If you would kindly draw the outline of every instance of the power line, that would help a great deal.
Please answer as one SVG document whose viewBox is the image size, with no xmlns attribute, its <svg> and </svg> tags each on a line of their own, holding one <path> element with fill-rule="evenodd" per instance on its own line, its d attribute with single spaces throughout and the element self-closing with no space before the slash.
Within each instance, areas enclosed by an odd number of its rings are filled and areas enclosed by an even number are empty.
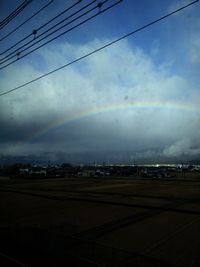
<svg viewBox="0 0 200 267">
<path fill-rule="evenodd" d="M 2 21 L 0 23 L 0 31 L 3 28 L 18 15 L 22 12 L 24 8 L 30 4 L 33 0 L 26 0 L 17 8 L 9 15 Z"/>
<path fill-rule="evenodd" d="M 23 58 L 37 50 L 49 43 L 53 41 L 59 37 L 73 30 L 83 24 L 99 15 L 104 12 L 112 8 L 116 5 L 120 3 L 123 0 L 119 0 L 119 1 L 102 10 L 98 13 L 92 16 L 91 16 L 83 21 L 79 23 L 71 28 L 60 34 L 51 39 L 45 43 L 44 43 L 28 52 L 19 58 L 16 59 L 12 61 L 0 68 L 0 70 L 1 70 L 12 64 L 17 61 Z M 37 43 L 41 41 L 52 34 L 52 33 L 43 38 L 32 45 L 28 47 L 21 51 L 19 52 L 23 52 L 26 50 L 30 48 Z M 99 7 L 98 4 L 97 6 L 86 12 L 80 16 L 78 17 L 81 17 L 86 14 Z M 1 63 L 1 64 L 9 60 L 16 56 L 13 56 L 8 59 L 2 62 Z M 71 21 L 71 22 L 66 24 L 66 25 L 62 26 L 62 28 L 65 26 L 76 20 L 77 18 Z M 107 0 L 103 1 L 105 2 L 109 1 Z M 56 30 L 53 33 L 58 31 Z"/>
<path fill-rule="evenodd" d="M 159 22 L 169 17 L 174 14 L 179 12 L 184 9 L 198 2 L 200 0 L 196 0 L 192 2 L 175 10 L 175 11 L 169 13 L 149 23 L 143 26 L 124 35 L 104 45 L 97 49 L 74 60 L 70 62 L 65 64 L 62 66 L 44 74 L 23 84 L 6 91 L 0 94 L 0 96 L 2 96 L 10 93 L 26 86 L 37 81 L 54 73 L 69 66 L 98 52 L 106 48 L 111 46 L 116 43 L 134 34 Z"/>
<path fill-rule="evenodd" d="M 7 34 L 3 37 L 0 39 L 0 41 L 3 41 L 5 39 L 20 28 L 22 26 L 33 18 L 46 8 L 55 1 L 53 0 L 52 0 L 46 4 L 36 12 L 30 17 L 23 22 L 14 29 Z"/>
<path fill-rule="evenodd" d="M 19 6 L 13 11 L 4 19 L 0 22 L 0 26 L 4 25 L 5 22 L 12 17 L 13 13 L 14 14 L 22 8 L 27 2 L 27 0 L 26 0 L 21 4 L 19 5 L 21 6 Z"/>
<path fill-rule="evenodd" d="M 73 7 L 74 7 L 78 4 L 81 4 L 79 3 L 83 0 L 79 1 L 78 1 L 70 7 L 64 10 L 51 19 L 49 21 L 45 23 L 36 30 L 39 31 L 40 30 L 53 21 L 68 11 Z"/>
<path fill-rule="evenodd" d="M 80 1 L 77 2 L 73 4 L 57 15 L 48 21 L 46 22 L 37 29 L 36 30 L 37 32 L 43 28 L 51 22 L 63 14 L 70 10 L 74 7 L 80 3 Z M 30 37 L 33 36 L 33 32 L 32 32 L 26 36 L 19 41 L 17 42 L 13 45 L 7 49 L 0 53 L 0 55 L 2 55 L 10 50 L 16 46 Z"/>
<path fill-rule="evenodd" d="M 39 35 L 37 36 L 33 39 L 29 41 L 20 47 L 16 48 L 18 49 L 14 51 L 4 57 L 0 60 L 0 64 L 2 64 L 8 61 L 16 56 L 16 52 L 18 51 L 21 53 L 27 50 L 36 44 L 42 41 L 56 32 L 70 24 L 78 19 L 82 17 L 89 12 L 86 12 L 78 17 L 70 21 L 69 23 L 65 24 L 59 28 L 49 34 L 45 36 L 26 48 L 22 50 L 21 49 L 25 47 L 29 44 L 33 42 L 42 36 L 46 33 L 58 26 L 60 24 L 77 14 L 87 8 L 95 2 L 97 1 L 95 0 L 93 0 L 93 1 L 83 7 L 77 11 L 73 13 L 69 16 L 48 29 Z M 91 11 L 97 8 L 97 6 L 96 6 L 89 11 Z M 110 0 L 106 0 L 106 2 L 108 1 Z M 8 52 L 8 49 L 7 50 Z"/>
<path fill-rule="evenodd" d="M 18 15 L 20 14 L 27 5 L 26 3 L 26 5 L 17 11 L 15 12 L 9 17 L 4 21 L 0 27 L 0 31 L 2 29 L 10 22 Z"/>
<path fill-rule="evenodd" d="M 28 52 L 19 58 L 16 59 L 12 61 L 0 68 L 0 70 L 1 70 L 19 60 L 20 59 L 21 59 L 35 51 L 42 47 L 58 38 L 63 35 L 73 30 L 83 24 L 97 16 L 102 13 L 113 7 L 121 2 L 121 0 L 119 0 L 119 1 L 105 9 L 100 13 L 98 13 L 88 18 L 74 26 L 60 34 L 54 37 L 48 41 L 37 47 Z M 96 6 L 87 11 L 81 15 L 72 20 L 66 24 L 62 26 L 58 29 L 52 32 L 46 36 L 41 39 L 37 41 L 33 44 L 29 46 L 22 50 L 20 50 L 20 54 L 25 51 L 32 47 L 36 44 L 44 40 L 59 30 L 65 27 L 80 18 L 91 12 L 97 8 L 98 8 L 98 3 Z M 10 57 L 2 62 L 0 63 L 2 64 L 8 61 L 16 56 L 17 55 L 14 55 Z M 95 0 L 93 2 L 89 4 L 89 5 L 97 1 Z M 104 3 L 108 1 L 110 0 L 105 0 Z M 42 35 L 41 33 L 40 37 Z"/>
</svg>

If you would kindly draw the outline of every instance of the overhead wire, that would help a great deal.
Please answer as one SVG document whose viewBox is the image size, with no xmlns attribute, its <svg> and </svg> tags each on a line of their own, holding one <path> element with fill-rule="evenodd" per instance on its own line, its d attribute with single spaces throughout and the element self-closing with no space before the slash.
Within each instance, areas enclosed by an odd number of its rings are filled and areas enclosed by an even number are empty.
<svg viewBox="0 0 200 267">
<path fill-rule="evenodd" d="M 46 22 L 37 29 L 36 30 L 37 32 L 43 28 L 57 18 L 65 13 L 69 11 L 81 2 L 79 1 L 78 1 L 74 3 L 63 11 L 58 14 L 54 17 L 48 21 Z M 0 55 L 2 55 L 7 52 L 11 50 L 11 49 L 15 47 L 19 44 L 26 40 L 30 37 L 33 36 L 33 32 L 32 32 L 17 42 L 13 45 L 2 52 L 1 51 Z"/>
<path fill-rule="evenodd" d="M 58 35 L 44 43 L 38 46 L 25 54 L 10 62 L 2 67 L 0 67 L 0 71 L 1 70 L 12 64 L 17 61 L 20 60 L 30 54 L 44 46 L 60 37 L 61 36 L 73 30 L 81 25 L 94 18 L 98 16 L 102 13 L 108 10 L 121 2 L 123 0 L 119 0 L 119 1 L 115 3 L 107 8 L 103 9 L 102 11 L 95 14 L 96 15 L 90 16 L 90 17 L 86 19 L 74 26 Z M 19 52 L 23 52 L 25 51 L 37 43 L 38 43 L 47 37 L 51 35 L 52 33 L 39 40 L 37 42 L 21 51 Z M 92 11 L 97 8 L 98 8 L 98 4 L 97 6 L 88 11 L 87 11 L 83 14 L 78 17 L 79 18 L 88 13 Z M 70 24 L 76 20 L 77 20 L 77 18 L 73 20 L 65 25 L 60 28 L 62 28 L 69 24 Z M 15 57 L 15 55 L 2 62 L 1 64 Z M 110 0 L 108 0 L 103 1 L 106 2 Z M 57 31 L 57 30 L 53 32 L 53 33 Z M 97 0 L 93 0 L 95 1 Z"/>
<path fill-rule="evenodd" d="M 26 0 L 21 4 L 19 5 L 21 6 L 19 6 L 9 14 L 6 18 L 1 21 L 0 22 L 0 26 L 4 25 L 4 23 L 5 23 L 18 11 L 27 3 L 27 0 Z"/>
<path fill-rule="evenodd" d="M 18 7 L 9 15 L 2 21 L 0 23 L 0 31 L 3 28 L 18 15 L 22 12 L 24 8 L 30 4 L 33 0 L 26 0 Z"/>
<path fill-rule="evenodd" d="M 37 44 L 58 31 L 74 22 L 82 17 L 96 9 L 99 6 L 97 5 L 88 11 L 87 11 L 74 19 L 67 23 L 40 39 L 39 38 L 45 34 L 46 33 L 58 26 L 60 24 L 77 14 L 87 8 L 91 5 L 97 1 L 95 0 L 93 0 L 93 1 L 83 7 L 66 18 L 59 22 L 55 25 L 48 29 L 44 32 L 39 35 L 34 39 L 29 41 L 14 51 L 4 57 L 0 60 L 0 64 L 2 64 L 10 60 L 11 59 L 16 57 L 16 54 L 19 50 L 20 54 Z M 104 3 L 109 1 L 111 0 L 105 0 Z M 26 46 L 29 44 L 31 44 L 27 47 Z M 23 47 L 25 49 L 21 50 Z M 34 42 L 33 44 L 30 43 Z M 39 40 L 37 41 L 38 38 Z M 21 56 L 20 58 L 22 58 Z"/>
<path fill-rule="evenodd" d="M 51 4 L 55 1 L 53 0 L 50 1 L 46 4 L 40 8 L 40 9 L 27 19 L 15 28 L 12 30 L 7 34 L 0 39 L 0 41 L 3 41 L 4 40 L 19 29 L 21 27 L 37 15 L 41 12 Z"/>
<path fill-rule="evenodd" d="M 0 96 L 6 95 L 11 93 L 39 80 L 40 80 L 56 72 L 69 66 L 86 58 L 106 48 L 111 46 L 116 43 L 117 43 L 126 38 L 155 24 L 171 16 L 176 13 L 177 13 L 198 2 L 200 1 L 198 0 L 196 0 L 175 10 L 159 18 L 154 20 L 147 24 L 120 37 L 92 51 L 80 57 L 53 70 L 35 78 L 27 82 L 13 88 L 4 92 L 0 93 Z"/>
</svg>

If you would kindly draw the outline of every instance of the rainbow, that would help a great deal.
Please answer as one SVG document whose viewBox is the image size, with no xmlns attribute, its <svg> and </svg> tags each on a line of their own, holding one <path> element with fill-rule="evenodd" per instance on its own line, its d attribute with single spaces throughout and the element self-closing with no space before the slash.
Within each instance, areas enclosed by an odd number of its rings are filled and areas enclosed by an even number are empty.
<svg viewBox="0 0 200 267">
<path fill-rule="evenodd" d="M 52 122 L 46 127 L 32 134 L 30 139 L 32 140 L 60 127 L 61 127 L 69 123 L 80 120 L 85 118 L 94 116 L 99 114 L 112 112 L 117 111 L 137 110 L 140 109 L 147 110 L 151 109 L 158 110 L 169 110 L 174 111 L 193 112 L 198 113 L 200 112 L 200 108 L 198 106 L 175 102 L 133 102 L 123 101 L 125 102 L 103 105 L 102 105 L 91 107 L 87 109 L 79 111 L 69 115 L 63 116 L 57 120 L 56 120 Z"/>
</svg>

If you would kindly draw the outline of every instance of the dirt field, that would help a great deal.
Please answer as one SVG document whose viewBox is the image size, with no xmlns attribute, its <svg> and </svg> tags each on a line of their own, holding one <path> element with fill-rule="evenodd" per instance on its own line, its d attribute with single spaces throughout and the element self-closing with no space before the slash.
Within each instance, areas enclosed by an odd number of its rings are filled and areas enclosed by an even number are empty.
<svg viewBox="0 0 200 267">
<path fill-rule="evenodd" d="M 188 176 L 187 179 L 161 180 L 140 179 L 80 178 L 37 180 L 0 180 L 0 209 L 1 213 L 0 228 L 0 254 L 1 266 L 26 266 L 86 266 L 178 266 L 189 267 L 200 266 L 200 180 L 190 180 Z"/>
</svg>

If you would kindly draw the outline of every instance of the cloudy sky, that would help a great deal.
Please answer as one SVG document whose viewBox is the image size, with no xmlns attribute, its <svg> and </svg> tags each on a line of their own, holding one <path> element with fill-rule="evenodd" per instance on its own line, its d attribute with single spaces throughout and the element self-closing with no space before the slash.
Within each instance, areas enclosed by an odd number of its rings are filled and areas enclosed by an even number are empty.
<svg viewBox="0 0 200 267">
<path fill-rule="evenodd" d="M 188 8 L 95 54 L 9 94 L 0 96 L 0 156 L 26 156 L 30 157 L 43 156 L 53 160 L 81 162 L 107 161 L 116 162 L 161 161 L 180 161 L 200 158 L 200 6 L 198 2 Z M 0 94 L 22 84 L 95 50 L 117 38 L 146 24 L 192 1 L 188 0 L 135 0 L 124 0 L 111 9 L 44 46 L 27 56 L 0 70 Z M 7 49 L 68 7 L 79 1 L 71 0 L 54 0 L 48 7 L 5 39 L 0 41 L 1 59 L 27 42 L 22 42 L 12 50 L 2 53 Z M 0 40 L 51 0 L 33 0 L 17 17 L 0 30 Z M 37 34 L 42 33 L 56 23 L 90 3 L 93 8 L 99 1 L 82 0 L 79 4 L 42 29 Z M 23 2 L 0 0 L 1 21 Z M 63 32 L 89 16 L 89 14 L 67 26 L 52 36 Z M 110 0 L 102 6 L 102 10 L 119 0 Z M 11 61 L 1 62 L 1 68 Z M 50 39 L 48 36 L 42 43 Z M 90 14 L 95 14 L 96 10 Z M 28 40 L 32 40 L 32 35 Z"/>
</svg>

